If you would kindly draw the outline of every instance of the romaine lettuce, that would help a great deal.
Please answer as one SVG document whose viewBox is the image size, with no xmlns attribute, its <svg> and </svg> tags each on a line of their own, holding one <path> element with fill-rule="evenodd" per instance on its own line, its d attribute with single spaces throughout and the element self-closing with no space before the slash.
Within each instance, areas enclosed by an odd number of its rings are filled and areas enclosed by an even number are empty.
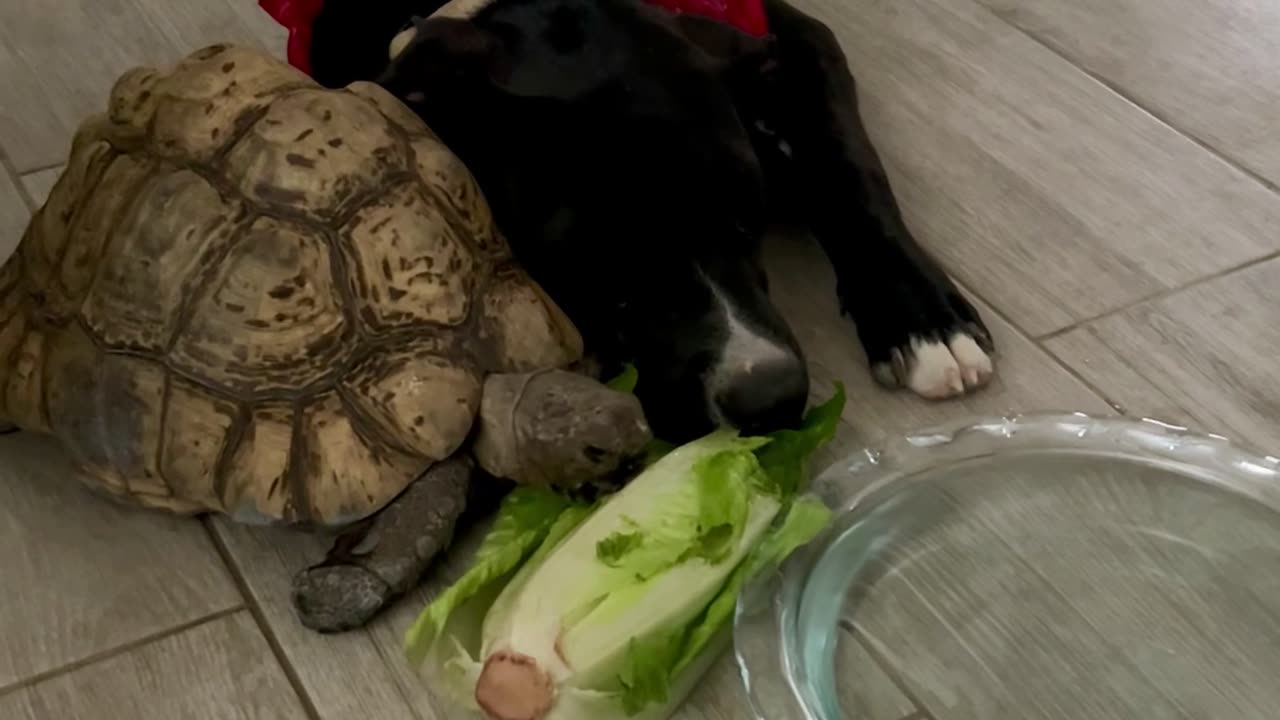
<svg viewBox="0 0 1280 720">
<path fill-rule="evenodd" d="M 750 576 L 781 560 L 814 537 L 829 521 L 829 510 L 815 499 L 802 496 L 810 455 L 834 435 L 844 401 L 843 387 L 833 399 L 811 411 L 800 429 L 747 438 L 727 429 L 665 452 L 620 491 L 588 507 L 540 489 L 519 488 L 506 499 L 469 572 L 427 607 L 405 638 L 408 660 L 456 700 L 497 720 L 665 719 L 713 659 L 730 624 L 737 595 Z"/>
</svg>

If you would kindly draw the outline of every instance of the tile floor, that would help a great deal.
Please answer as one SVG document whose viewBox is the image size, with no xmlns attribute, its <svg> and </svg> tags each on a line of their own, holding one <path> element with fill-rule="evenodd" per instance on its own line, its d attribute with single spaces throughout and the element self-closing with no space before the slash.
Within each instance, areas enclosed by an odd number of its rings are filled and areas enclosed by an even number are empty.
<svg viewBox="0 0 1280 720">
<path fill-rule="evenodd" d="M 851 393 L 842 436 L 827 457 L 924 424 L 976 414 L 1055 409 L 1154 416 L 1234 436 L 1274 451 L 1280 447 L 1280 150 L 1280 75 L 1273 70 L 1280 53 L 1280 4 L 1245 0 L 797 0 L 837 30 L 864 92 L 865 113 L 912 225 L 985 311 L 1000 347 L 1000 377 L 989 390 L 963 401 L 938 405 L 878 390 L 866 375 L 860 350 L 834 309 L 830 274 L 812 247 L 774 254 L 777 294 L 811 356 L 818 394 L 842 380 Z M 11 720 L 188 719 L 436 720 L 455 716 L 399 664 L 399 637 L 429 591 L 420 592 L 366 632 L 320 638 L 295 624 L 287 598 L 288 576 L 323 547 L 314 538 L 127 511 L 90 495 L 75 483 L 57 446 L 22 435 L 0 438 L 0 719 Z M 117 74 L 137 64 L 166 63 L 203 44 L 229 40 L 282 49 L 283 37 L 251 0 L 6 0 L 0 7 L 0 257 L 8 254 L 55 179 L 78 120 L 98 109 Z M 682 712 L 682 718 L 743 718 L 731 664 L 724 662 Z M 967 712 L 893 694 L 866 701 L 866 720 L 970 720 Z M 843 659 L 867 678 L 884 673 L 870 655 Z"/>
</svg>

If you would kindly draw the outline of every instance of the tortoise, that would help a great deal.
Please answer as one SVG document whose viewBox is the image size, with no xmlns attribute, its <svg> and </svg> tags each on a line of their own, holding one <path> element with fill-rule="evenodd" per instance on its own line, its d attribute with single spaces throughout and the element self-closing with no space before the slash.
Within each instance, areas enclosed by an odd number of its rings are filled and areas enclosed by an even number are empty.
<svg viewBox="0 0 1280 720">
<path fill-rule="evenodd" d="M 455 533 L 475 473 L 569 490 L 612 475 L 640 454 L 651 436 L 637 400 L 582 373 L 583 341 L 572 323 L 516 262 L 471 174 L 414 113 L 373 83 L 326 90 L 284 63 L 252 48 L 221 44 L 195 51 L 167 71 L 139 67 L 118 78 L 105 113 L 87 119 L 76 132 L 65 169 L 0 274 L 0 420 L 58 438 L 88 485 L 138 505 L 184 514 L 220 513 L 240 522 L 332 530 L 340 534 L 326 560 L 295 575 L 293 601 L 303 624 L 325 632 L 358 627 L 415 584 Z"/>
</svg>

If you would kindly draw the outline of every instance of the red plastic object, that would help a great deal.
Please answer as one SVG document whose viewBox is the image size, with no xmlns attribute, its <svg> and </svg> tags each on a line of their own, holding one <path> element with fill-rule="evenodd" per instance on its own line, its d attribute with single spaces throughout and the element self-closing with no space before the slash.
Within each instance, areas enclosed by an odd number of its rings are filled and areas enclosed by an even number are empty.
<svg viewBox="0 0 1280 720">
<path fill-rule="evenodd" d="M 765 36 L 769 30 L 762 0 L 644 0 L 647 2 L 675 13 L 684 13 L 700 15 L 726 23 L 754 36 Z"/>
<path fill-rule="evenodd" d="M 289 63 L 306 74 L 311 75 L 310 55 L 312 36 L 312 26 L 323 7 L 324 0 L 259 0 L 259 5 L 278 23 L 288 30 L 287 57 Z"/>
<path fill-rule="evenodd" d="M 310 55 L 312 36 L 312 25 L 323 8 L 324 0 L 259 0 L 259 5 L 278 23 L 288 30 L 287 58 L 290 64 L 309 75 L 311 71 Z M 644 0 L 674 13 L 686 13 L 700 15 L 727 23 L 751 35 L 762 36 L 768 33 L 767 20 L 762 0 Z"/>
</svg>

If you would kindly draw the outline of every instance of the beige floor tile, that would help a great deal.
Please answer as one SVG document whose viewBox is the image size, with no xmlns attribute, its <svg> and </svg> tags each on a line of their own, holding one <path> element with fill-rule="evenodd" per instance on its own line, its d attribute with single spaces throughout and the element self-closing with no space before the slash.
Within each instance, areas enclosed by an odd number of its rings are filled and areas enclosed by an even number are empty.
<svg viewBox="0 0 1280 720">
<path fill-rule="evenodd" d="M 265 44 L 280 51 L 283 35 L 251 0 L 216 0 L 176 4 L 159 0 L 68 0 L 51 3 L 34 0 L 5 0 L 0 10 L 0 141 L 20 173 L 53 165 L 65 159 L 72 133 L 86 115 L 103 111 L 107 95 L 119 75 L 138 64 L 167 65 L 196 48 L 219 41 Z"/>
<path fill-rule="evenodd" d="M 1280 58 L 1280 48 L 1274 40 L 1280 35 L 1280 5 L 1262 0 L 1032 0 L 980 0 L 1000 16 L 1063 54 L 1174 126 L 1193 135 L 1244 166 L 1274 182 L 1280 182 L 1280 139 L 1274 129 L 1275 110 L 1280 104 L 1280 77 L 1274 70 Z"/>
<path fill-rule="evenodd" d="M 18 189 L 15 181 L 0 166 L 0 262 L 8 258 L 16 247 L 25 228 L 30 212 Z"/>
<path fill-rule="evenodd" d="M 800 0 L 799 4 L 830 24 L 843 42 L 864 95 L 869 127 L 887 161 L 910 223 L 956 275 L 1030 333 L 1037 336 L 1122 306 L 1148 295 L 1280 249 L 1280 200 L 1173 130 L 1133 106 L 970 0 Z"/>
<path fill-rule="evenodd" d="M 1174 422 L 1189 421 L 1202 430 L 1219 433 L 1251 443 L 1280 456 L 1280 329 L 1280 260 L 1273 260 L 1134 308 L 1053 339 L 1047 346 L 1131 414 L 1170 417 Z"/>
<path fill-rule="evenodd" d="M 254 600 L 323 720 L 445 720 L 450 716 L 437 712 L 435 702 L 402 660 L 400 637 L 424 602 L 419 596 L 402 603 L 390 617 L 383 618 L 366 631 L 332 635 L 320 635 L 302 627 L 294 615 L 289 593 L 292 574 L 321 558 L 327 546 L 322 539 L 284 530 L 247 528 L 218 519 L 214 525 L 246 581 Z"/>
<path fill-rule="evenodd" d="M 835 673 L 840 707 L 846 716 L 860 720 L 900 720 L 918 711 L 912 701 L 908 699 L 864 645 L 855 639 L 849 631 L 841 628 L 836 653 Z"/>
<path fill-rule="evenodd" d="M 44 204 L 50 192 L 64 170 L 62 165 L 21 175 L 21 181 L 33 206 L 33 211 Z"/>
<path fill-rule="evenodd" d="M 256 625 L 245 611 L 212 621 L 0 697 L 0 716 L 8 720 L 304 720 L 307 716 L 297 696 Z"/>
<path fill-rule="evenodd" d="M 93 494 L 75 480 L 64 454 L 52 441 L 21 433 L 0 436 L 0 543 L 6 548 L 0 559 L 0 687 L 239 605 L 242 600 L 200 522 L 122 508 Z"/>
<path fill-rule="evenodd" d="M 1065 365 L 1074 369 L 1077 374 L 1091 383 L 1120 414 L 1135 417 L 1143 417 L 1166 423 L 1186 426 L 1197 423 L 1193 414 L 1183 407 L 1163 390 L 1148 380 L 1107 345 L 1094 327 L 1086 326 L 1045 341 L 1044 345 Z"/>
</svg>

